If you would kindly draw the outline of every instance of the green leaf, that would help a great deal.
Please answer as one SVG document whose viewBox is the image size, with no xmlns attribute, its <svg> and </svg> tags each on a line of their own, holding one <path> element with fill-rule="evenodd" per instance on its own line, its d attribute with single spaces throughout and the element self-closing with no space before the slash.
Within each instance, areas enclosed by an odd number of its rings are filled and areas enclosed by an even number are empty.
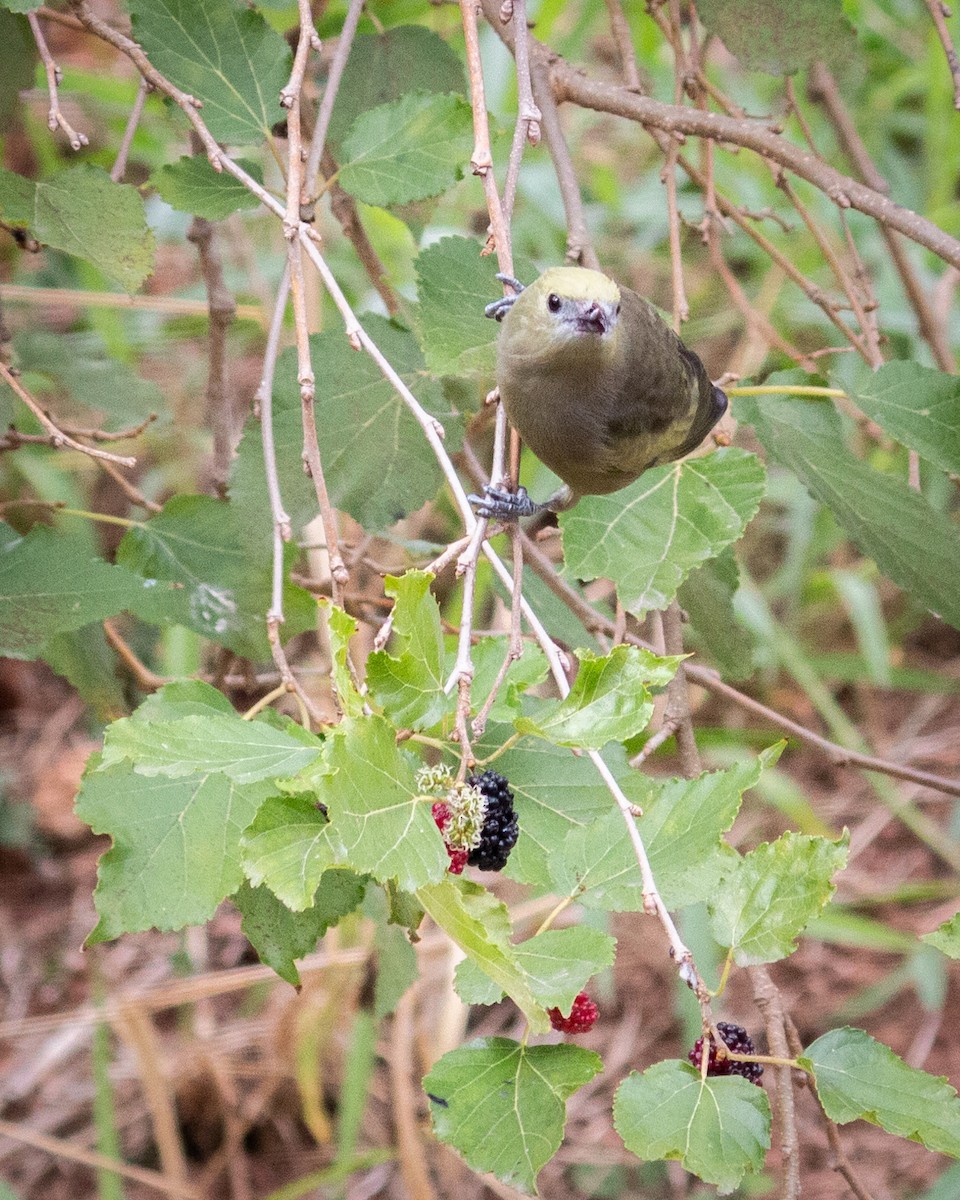
<svg viewBox="0 0 960 1200">
<path fill-rule="evenodd" d="M 116 652 L 108 644 L 101 624 L 94 623 L 74 631 L 58 634 L 47 642 L 43 650 L 43 658 L 50 668 L 67 679 L 96 716 L 104 722 L 124 716 L 127 711 L 126 697 L 117 672 Z"/>
<path fill-rule="evenodd" d="M 420 977 L 416 953 L 408 935 L 409 928 L 395 910 L 400 894 L 416 913 L 416 925 L 422 920 L 423 912 L 414 896 L 404 893 L 388 895 L 386 889 L 370 889 L 364 907 L 364 914 L 375 922 L 374 945 L 376 957 L 376 978 L 374 986 L 373 1014 L 378 1021 L 393 1012 L 405 992 Z"/>
<path fill-rule="evenodd" d="M 674 676 L 679 660 L 675 658 L 661 658 L 637 647 L 621 645 L 605 656 L 596 656 L 585 650 L 576 650 L 580 665 L 573 685 L 567 697 L 557 704 L 546 705 L 536 719 L 521 717 L 514 722 L 519 733 L 538 735 L 557 745 L 599 750 L 610 741 L 625 741 L 644 728 L 652 715 L 653 703 L 648 688 L 664 688 Z"/>
<path fill-rule="evenodd" d="M 295 986 L 300 986 L 300 977 L 294 961 L 312 952 L 321 936 L 344 916 L 356 909 L 364 899 L 365 879 L 348 870 L 332 869 L 323 873 L 315 894 L 313 905 L 304 912 L 294 914 L 265 886 L 253 888 L 246 882 L 231 899 L 242 915 L 241 929 L 253 946 L 262 962 L 271 967 L 283 979 Z"/>
<path fill-rule="evenodd" d="M 238 783 L 247 783 L 294 774 L 314 762 L 322 751 L 321 739 L 313 738 L 313 745 L 306 745 L 299 739 L 262 721 L 246 721 L 238 716 L 207 716 L 191 715 L 173 720 L 139 720 L 128 718 L 113 723 L 106 731 L 103 754 L 104 768 L 128 760 L 141 775 L 162 775 L 172 778 L 199 773 L 220 772 Z"/>
<path fill-rule="evenodd" d="M 738 813 L 743 793 L 757 783 L 762 770 L 777 760 L 779 746 L 753 760 L 742 761 L 725 770 L 702 774 L 695 779 L 647 780 L 648 794 L 642 799 L 643 815 L 637 822 L 657 885 L 667 907 L 673 910 L 705 899 L 713 893 L 732 853 L 721 840 Z M 561 895 L 575 896 L 584 906 L 609 911 L 643 911 L 643 890 L 636 854 L 619 811 L 609 811 L 583 827 L 573 829 L 548 860 L 553 887 Z"/>
<path fill-rule="evenodd" d="M 795 948 L 794 940 L 819 913 L 835 890 L 831 877 L 845 866 L 849 841 L 847 832 L 837 841 L 787 831 L 774 842 L 762 844 L 741 858 L 720 884 L 709 903 L 714 936 L 720 945 L 731 948 L 736 963 L 742 966 L 776 961 L 791 954 Z"/>
<path fill-rule="evenodd" d="M 730 448 L 703 457 L 653 469 L 613 496 L 587 496 L 568 514 L 561 515 L 565 560 L 564 574 L 577 579 L 609 578 L 616 584 L 618 596 L 626 609 L 640 618 L 651 609 L 665 609 L 691 571 L 738 539 L 759 505 L 764 491 L 765 473 L 759 459 L 749 452 Z"/>
<path fill-rule="evenodd" d="M 334 863 L 335 853 L 328 839 L 329 822 L 318 808 L 316 801 L 304 794 L 271 796 L 261 808 L 241 839 L 243 867 L 248 879 L 256 888 L 265 884 L 291 911 L 300 912 L 311 907 L 324 872 Z"/>
<path fill-rule="evenodd" d="M 748 678 L 754 672 L 756 647 L 754 636 L 740 621 L 735 612 L 733 601 L 739 587 L 739 569 L 732 549 L 728 548 L 695 570 L 678 589 L 677 598 L 681 607 L 689 616 L 696 647 L 703 650 L 716 665 L 726 679 L 736 680 Z"/>
<path fill-rule="evenodd" d="M 331 845 L 337 848 L 338 861 L 383 882 L 394 879 L 402 890 L 410 891 L 443 878 L 449 859 L 427 803 L 420 797 L 410 756 L 397 748 L 394 728 L 378 716 L 341 722 L 329 753 L 330 775 L 321 779 L 317 795 L 329 812 Z"/>
<path fill-rule="evenodd" d="M 443 1142 L 452 1145 L 475 1171 L 488 1171 L 508 1185 L 532 1194 L 537 1174 L 559 1147 L 563 1134 L 566 1099 L 602 1070 L 602 1060 L 594 1053 L 569 1044 L 526 1046 L 504 1038 L 478 1039 L 443 1056 L 422 1082 L 430 1100 L 434 1133 Z"/>
<path fill-rule="evenodd" d="M 511 997 L 526 1017 L 532 1032 L 542 1032 L 549 1028 L 547 1016 L 538 1003 L 526 973 L 520 965 L 510 942 L 511 930 L 509 914 L 505 906 L 484 888 L 467 880 L 448 876 L 441 883 L 419 888 L 416 896 L 428 915 L 501 990 Z"/>
<path fill-rule="evenodd" d="M 438 604 L 429 590 L 433 575 L 412 569 L 401 577 L 387 576 L 385 582 L 386 594 L 395 598 L 393 613 L 393 646 L 400 652 L 394 656 L 385 650 L 372 652 L 367 661 L 367 681 L 371 696 L 398 728 L 426 729 L 438 723 L 454 703 L 444 692 L 443 658 L 444 645 Z"/>
<path fill-rule="evenodd" d="M 179 495 L 166 502 L 163 511 L 126 534 L 117 553 L 118 562 L 153 583 L 140 594 L 135 613 L 149 622 L 182 624 L 247 658 L 270 658 L 265 616 L 271 600 L 272 570 L 270 559 L 246 535 L 242 515 L 227 502 L 204 496 Z M 287 638 L 314 626 L 317 606 L 308 592 L 287 582 L 284 589 L 285 624 L 282 628 Z M 174 587 L 157 586 L 157 580 L 178 585 Z M 296 554 L 295 547 L 289 547 L 289 558 Z"/>
<path fill-rule="evenodd" d="M 945 471 L 960 474 L 960 378 L 911 362 L 890 362 L 864 378 L 849 393 L 859 408 L 899 441 Z"/>
<path fill-rule="evenodd" d="M 956 913 L 952 918 L 942 923 L 936 930 L 922 936 L 921 940 L 934 946 L 952 959 L 960 959 L 960 913 Z"/>
<path fill-rule="evenodd" d="M 547 888 L 552 885 L 547 863 L 571 829 L 588 825 L 613 809 L 614 801 L 590 759 L 538 740 L 525 740 L 497 759 L 494 768 L 508 779 L 514 794 L 520 829 L 519 839 L 506 868 L 506 874 L 523 882 Z M 641 804 L 645 798 L 649 780 L 628 766 L 625 753 L 620 746 L 611 745 L 603 753 L 604 760 L 630 800 Z M 513 728 L 491 724 L 474 749 L 478 757 L 485 757 L 501 746 L 513 733 Z"/>
<path fill-rule="evenodd" d="M 216 172 L 205 155 L 182 156 L 176 163 L 166 165 L 152 175 L 150 182 L 164 201 L 176 210 L 193 214 L 211 220 L 220 220 L 237 211 L 258 208 L 260 200 L 235 177 L 224 172 Z M 237 163 L 259 183 L 263 183 L 262 171 L 257 163 L 241 159 Z"/>
<path fill-rule="evenodd" d="M 97 942 L 153 927 L 166 930 L 208 921 L 221 901 L 241 886 L 240 836 L 270 792 L 268 783 L 241 784 L 220 773 L 192 774 L 175 778 L 145 777 L 126 763 L 115 766 L 88 770 L 77 799 L 76 814 L 98 833 L 110 834 L 114 845 L 101 857 L 94 900 L 100 920 L 87 941 Z"/>
<path fill-rule="evenodd" d="M 172 721 L 191 716 L 236 716 L 236 711 L 228 698 L 214 686 L 199 680 L 181 680 L 166 684 L 148 696 L 132 715 L 131 720 L 143 722 Z"/>
<path fill-rule="evenodd" d="M 482 245 L 475 240 L 451 235 L 441 239 L 421 251 L 416 262 L 420 308 L 420 332 L 427 369 L 436 375 L 493 374 L 495 362 L 495 339 L 498 325 L 484 316 L 484 307 L 502 295 L 502 287 L 495 278 L 497 267 L 495 255 L 481 255 Z"/>
<path fill-rule="evenodd" d="M 889 1132 L 919 1143 L 932 1150 L 960 1158 L 960 1101 L 954 1088 L 942 1077 L 936 1077 L 909 1066 L 890 1049 L 861 1030 L 847 1027 L 832 1030 L 814 1042 L 799 1061 L 814 1071 L 817 1093 L 828 1117 L 841 1125 L 858 1118 L 880 1126 Z"/>
<path fill-rule="evenodd" d="M 590 978 L 613 963 L 616 940 L 609 935 L 588 926 L 574 926 L 540 933 L 513 947 L 514 958 L 529 977 L 530 988 L 538 1001 L 546 1008 L 557 1007 L 567 1014 L 576 997 Z M 472 1004 L 490 1004 L 502 999 L 503 991 L 468 957 L 457 965 L 456 988 L 464 1002 Z"/>
<path fill-rule="evenodd" d="M 525 640 L 520 658 L 513 661 L 508 668 L 489 714 L 489 719 L 495 722 L 511 722 L 521 713 L 521 704 L 524 694 L 544 680 L 549 668 L 542 651 L 533 641 Z M 509 637 L 483 637 L 472 649 L 474 672 L 472 687 L 473 704 L 479 708 L 487 698 L 501 669 L 509 647 Z M 445 639 L 445 667 L 451 671 L 455 662 L 457 637 L 448 634 Z"/>
<path fill-rule="evenodd" d="M 90 554 L 83 541 L 43 526 L 36 526 L 24 537 L 19 537 L 12 528 L 0 521 L 3 539 L 0 549 L 0 654 L 15 658 L 33 658 L 42 652 L 45 642 L 59 634 L 68 633 L 137 605 L 143 591 L 143 581 L 122 567 L 111 565 Z"/>
<path fill-rule="evenodd" d="M 154 238 L 146 223 L 143 201 L 135 187 L 112 181 L 105 171 L 91 164 L 81 164 L 61 170 L 35 183 L 0 167 L 0 219 L 16 227 L 28 228 L 41 243 L 84 259 L 133 293 L 153 270 Z"/>
<path fill-rule="evenodd" d="M 96 414 L 95 425 L 112 431 L 133 425 L 165 410 L 164 394 L 157 385 L 138 374 L 125 362 L 113 356 L 101 337 L 94 332 L 52 333 L 34 330 L 16 335 L 15 344 L 20 370 L 31 373 L 30 386 L 35 397 L 49 392 L 55 399 L 58 413 L 62 415 L 64 392 L 87 414 Z"/>
<path fill-rule="evenodd" d="M 8 128 L 20 104 L 20 93 L 32 87 L 35 77 L 36 47 L 27 22 L 19 13 L 39 7 L 39 0 L 5 0 L 0 7 L 8 11 L 0 11 L 0 119 Z M 23 8 L 23 3 L 30 7 Z"/>
<path fill-rule="evenodd" d="M 348 664 L 349 642 L 358 629 L 358 623 L 343 610 L 334 605 L 325 597 L 317 601 L 320 612 L 325 617 L 331 657 L 331 677 L 340 711 L 347 717 L 359 717 L 363 714 L 364 700 L 358 691 Z"/>
<path fill-rule="evenodd" d="M 344 163 L 340 171 L 340 181 L 345 190 L 368 204 L 386 206 L 405 203 L 438 195 L 462 177 L 471 151 L 472 119 L 470 106 L 458 95 L 408 93 L 399 99 L 362 113 L 355 122 L 343 146 Z"/>
<path fill-rule="evenodd" d="M 243 145 L 267 139 L 272 127 L 286 116 L 279 102 L 279 93 L 289 80 L 291 54 L 285 40 L 267 25 L 260 14 L 236 0 L 129 0 L 134 35 L 154 65 L 183 91 L 203 101 L 202 116 L 212 135 L 220 142 Z"/>
<path fill-rule="evenodd" d="M 361 35 L 356 37 L 337 93 L 327 139 L 337 147 L 358 115 L 392 100 L 397 100 L 412 90 L 423 93 L 463 93 L 465 81 L 462 62 L 447 41 L 434 32 L 418 25 L 402 25 L 378 35 Z"/>
<path fill-rule="evenodd" d="M 833 66 L 849 68 L 859 53 L 855 33 L 845 16 L 842 0 L 698 0 L 697 13 L 707 30 L 720 38 L 730 52 L 746 67 L 776 75 L 790 75 L 820 59 Z"/>
<path fill-rule="evenodd" d="M 316 418 L 325 478 L 332 502 L 370 531 L 386 528 L 417 509 L 436 494 L 443 474 L 418 424 L 368 355 L 355 352 L 340 331 L 311 336 L 310 345 L 314 364 L 324 364 L 317 381 Z M 281 495 L 296 529 L 317 516 L 315 490 L 302 471 L 302 418 L 295 349 L 281 353 L 276 374 L 273 402 L 274 429 Z M 425 377 L 423 359 L 413 335 L 382 317 L 363 315 L 364 326 L 420 403 L 446 425 L 448 450 L 457 449 L 457 429 L 438 383 Z M 271 535 L 259 421 L 250 420 L 231 473 L 230 494 L 248 530 L 257 530 L 267 546 Z"/>
<path fill-rule="evenodd" d="M 830 405 L 788 398 L 765 397 L 762 406 L 743 396 L 738 399 L 738 416 L 752 424 L 766 450 L 795 473 L 814 498 L 829 507 L 856 545 L 919 604 L 925 605 L 951 624 L 960 627 L 960 594 L 953 583 L 960 575 L 960 534 L 950 518 L 931 507 L 924 497 L 899 478 L 876 471 L 845 448 L 841 418 Z"/>
<path fill-rule="evenodd" d="M 726 1192 L 732 1191 L 747 1173 L 761 1170 L 770 1141 L 770 1105 L 763 1089 L 739 1076 L 701 1078 L 699 1071 L 688 1063 L 666 1059 L 642 1073 L 633 1072 L 621 1083 L 614 1101 L 614 1124 L 628 1150 L 645 1160 L 677 1160 L 687 1170 Z"/>
</svg>

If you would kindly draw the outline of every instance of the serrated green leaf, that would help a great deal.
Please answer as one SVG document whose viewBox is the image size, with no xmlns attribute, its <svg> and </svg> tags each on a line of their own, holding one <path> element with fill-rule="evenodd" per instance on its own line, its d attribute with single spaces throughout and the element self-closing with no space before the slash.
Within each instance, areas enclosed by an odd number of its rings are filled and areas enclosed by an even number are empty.
<svg viewBox="0 0 960 1200">
<path fill-rule="evenodd" d="M 100 167 L 87 163 L 67 168 L 34 183 L 0 167 L 0 219 L 17 227 L 28 228 L 40 242 L 91 263 L 130 292 L 135 291 L 153 270 L 154 238 L 146 223 L 143 201 L 135 187 L 113 181 Z M 110 213 L 109 221 L 104 220 L 104 213 Z"/>
<path fill-rule="evenodd" d="M 726 1193 L 736 1187 L 747 1173 L 761 1170 L 770 1141 L 771 1109 L 764 1090 L 740 1076 L 712 1077 L 703 1078 L 689 1063 L 665 1059 L 642 1073 L 633 1072 L 620 1084 L 614 1103 L 614 1124 L 628 1150 L 645 1160 L 677 1160 L 687 1170 Z"/>
<path fill-rule="evenodd" d="M 215 715 L 209 716 L 189 715 L 178 719 L 144 721 L 127 718 L 112 724 L 106 731 L 103 752 L 103 767 L 128 761 L 139 775 L 162 775 L 172 778 L 201 773 L 220 772 L 240 784 L 295 774 L 318 758 L 323 747 L 320 739 L 312 738 L 314 745 L 306 745 L 299 739 L 262 721 L 246 721 L 238 716 Z"/>
<path fill-rule="evenodd" d="M 495 278 L 497 267 L 495 256 L 481 256 L 481 243 L 472 239 L 453 236 L 443 238 L 421 251 L 416 262 L 420 308 L 420 334 L 427 368 L 435 375 L 493 374 L 497 324 L 484 316 L 484 307 L 502 295 L 502 287 Z"/>
<path fill-rule="evenodd" d="M 588 825 L 610 811 L 614 803 L 608 790 L 590 760 L 541 740 L 526 739 L 496 760 L 495 769 L 507 778 L 514 793 L 520 828 L 519 840 L 507 863 L 506 874 L 523 882 L 546 888 L 552 887 L 547 861 L 571 829 Z M 650 780 L 629 767 L 621 746 L 611 745 L 603 753 L 604 759 L 630 801 L 643 804 Z M 501 746 L 514 732 L 513 728 L 491 724 L 482 738 L 473 747 L 478 757 L 486 757 Z"/>
<path fill-rule="evenodd" d="M 272 585 L 272 562 L 246 535 L 242 515 L 227 502 L 204 496 L 179 495 L 168 501 L 161 512 L 126 534 L 117 552 L 118 562 L 145 579 L 149 585 L 141 590 L 135 611 L 143 619 L 163 624 L 176 622 L 248 658 L 270 658 L 270 649 L 266 629 L 266 613 L 270 605 Z M 286 582 L 284 589 L 284 638 L 313 627 L 316 619 L 316 603 L 305 590 Z M 297 553 L 293 546 L 288 547 L 288 561 Z"/>
<path fill-rule="evenodd" d="M 371 531 L 386 528 L 418 508 L 437 493 L 443 474 L 418 424 L 368 355 L 355 352 L 340 332 L 313 335 L 310 340 L 312 358 L 317 372 L 316 419 L 326 484 L 333 503 Z M 282 498 L 296 529 L 317 516 L 315 490 L 302 469 L 303 434 L 296 354 L 292 349 L 281 354 L 276 371 L 273 401 L 274 433 Z M 363 315 L 364 326 L 419 402 L 445 425 L 447 450 L 457 449 L 458 427 L 437 383 L 425 377 L 423 359 L 414 336 L 381 316 Z M 248 531 L 257 531 L 267 546 L 271 535 L 259 421 L 248 424 L 231 473 L 230 493 Z"/>
<path fill-rule="evenodd" d="M 15 344 L 19 368 L 31 374 L 31 390 L 35 396 L 55 395 L 58 414 L 63 412 L 64 393 L 87 415 L 96 414 L 96 425 L 107 430 L 115 430 L 131 426 L 163 411 L 165 403 L 162 391 L 156 384 L 140 376 L 125 362 L 113 356 L 97 333 L 90 331 L 74 333 L 50 333 L 34 330 L 16 335 Z"/>
<path fill-rule="evenodd" d="M 36 526 L 23 538 L 1 521 L 4 542 L 0 548 L 0 654 L 15 658 L 32 658 L 40 654 L 47 640 L 136 606 L 143 592 L 143 581 L 123 567 L 111 565 L 91 554 L 80 540 L 44 526 Z"/>
<path fill-rule="evenodd" d="M 0 7 L 4 8 L 12 13 L 23 14 L 36 10 L 40 5 L 40 0 L 0 0 Z"/>
<path fill-rule="evenodd" d="M 364 915 L 372 919 L 375 925 L 374 946 L 376 957 L 376 978 L 374 986 L 373 1015 L 378 1021 L 393 1012 L 405 992 L 418 979 L 419 971 L 416 953 L 409 937 L 410 926 L 406 921 L 416 912 L 413 928 L 422 920 L 423 912 L 414 896 L 408 893 L 398 893 L 394 888 L 369 890 L 364 906 Z M 401 914 L 396 909 L 413 905 L 413 912 Z"/>
<path fill-rule="evenodd" d="M 330 822 L 329 835 L 331 845 L 336 847 L 338 861 L 383 882 L 394 879 L 405 892 L 442 879 L 450 861 L 427 804 L 419 794 L 410 757 L 397 747 L 395 729 L 380 717 L 371 717 L 341 722 L 329 753 L 330 775 L 320 780 L 317 797 L 327 808 Z"/>
<path fill-rule="evenodd" d="M 568 1044 L 527 1046 L 502 1038 L 479 1039 L 444 1055 L 422 1082 L 430 1100 L 434 1133 L 440 1140 L 453 1146 L 475 1171 L 489 1171 L 506 1184 L 531 1194 L 535 1189 L 536 1175 L 560 1146 L 563 1133 L 566 1099 L 602 1070 L 602 1060 L 592 1052 Z"/>
<path fill-rule="evenodd" d="M 831 406 L 783 397 L 764 397 L 762 406 L 749 397 L 738 398 L 738 417 L 752 424 L 766 450 L 796 474 L 813 497 L 828 507 L 858 547 L 919 604 L 925 605 L 951 624 L 960 627 L 960 594 L 953 583 L 960 575 L 960 534 L 950 518 L 934 509 L 921 494 L 910 487 L 906 481 L 873 469 L 845 448 L 841 418 Z"/>
<path fill-rule="evenodd" d="M 301 983 L 295 961 L 313 951 L 319 938 L 343 917 L 357 908 L 364 898 L 365 879 L 348 870 L 332 869 L 323 873 L 314 896 L 314 902 L 305 912 L 293 913 L 266 886 L 254 887 L 245 882 L 231 899 L 242 915 L 241 929 L 256 951 L 259 958 L 282 978 L 296 987 Z"/>
<path fill-rule="evenodd" d="M 328 838 L 329 824 L 314 800 L 304 794 L 271 796 L 261 808 L 241 839 L 241 851 L 244 872 L 255 888 L 265 884 L 291 911 L 300 912 L 311 906 L 324 871 L 334 863 L 335 852 Z"/>
<path fill-rule="evenodd" d="M 719 944 L 730 948 L 737 963 L 742 966 L 776 961 L 792 953 L 795 948 L 794 940 L 825 905 L 835 889 L 831 877 L 846 864 L 849 836 L 846 832 L 838 841 L 788 831 L 774 842 L 762 844 L 741 858 L 720 883 L 709 903 L 714 936 Z"/>
<path fill-rule="evenodd" d="M 643 816 L 636 820 L 665 906 L 674 909 L 705 899 L 713 893 L 724 869 L 728 867 L 731 851 L 720 841 L 738 813 L 743 793 L 758 782 L 762 769 L 776 760 L 778 749 L 724 770 L 703 774 L 694 779 L 648 780 L 648 792 L 643 801 Z M 611 911 L 643 911 L 643 889 L 636 854 L 619 811 L 610 811 L 587 825 L 572 830 L 547 861 L 555 890 L 562 895 L 574 896 L 587 907 Z"/>
<path fill-rule="evenodd" d="M 505 906 L 484 888 L 467 880 L 447 876 L 441 883 L 419 888 L 416 896 L 426 912 L 463 952 L 517 1004 L 526 1017 L 532 1032 L 542 1032 L 550 1027 L 544 1009 L 539 1006 L 526 973 L 520 966 L 510 941 L 511 929 L 509 914 Z"/>
<path fill-rule="evenodd" d="M 739 587 L 739 569 L 732 549 L 728 548 L 695 570 L 678 589 L 677 598 L 682 609 L 688 614 L 693 633 L 695 647 L 706 652 L 726 679 L 736 680 L 748 678 L 754 672 L 756 644 L 753 634 L 736 616 L 733 601 Z"/>
<path fill-rule="evenodd" d="M 960 913 L 956 913 L 952 918 L 942 923 L 936 930 L 922 936 L 921 940 L 934 946 L 949 957 L 955 959 L 960 959 Z"/>
<path fill-rule="evenodd" d="M 855 31 L 846 18 L 841 0 L 699 0 L 697 7 L 698 16 L 709 32 L 715 34 L 744 66 L 776 75 L 791 75 L 818 60 L 848 68 L 858 55 Z"/>
<path fill-rule="evenodd" d="M 875 372 L 861 377 L 861 382 L 850 389 L 851 397 L 863 412 L 899 441 L 945 471 L 960 474 L 960 378 L 913 362 L 890 362 Z"/>
<path fill-rule="evenodd" d="M 570 513 L 561 515 L 566 576 L 579 579 L 609 578 L 616 584 L 618 596 L 626 609 L 640 618 L 649 610 L 666 608 L 689 573 L 738 539 L 758 507 L 764 493 L 765 471 L 756 455 L 731 447 L 703 457 L 648 470 L 633 484 L 611 496 L 586 496 Z"/>
<path fill-rule="evenodd" d="M 635 646 L 620 645 L 606 656 L 597 656 L 586 650 L 576 650 L 579 667 L 573 686 L 565 699 L 545 707 L 535 718 L 521 717 L 514 722 L 518 732 L 541 737 L 557 745 L 600 750 L 610 741 L 625 741 L 644 728 L 652 715 L 653 701 L 647 688 L 664 688 L 674 676 L 679 660 L 675 658 L 662 658 Z"/>
<path fill-rule="evenodd" d="M 528 975 L 531 990 L 538 1001 L 546 1008 L 557 1007 L 565 1014 L 569 1012 L 574 1000 L 590 978 L 613 963 L 616 941 L 613 937 L 589 926 L 573 926 L 558 930 L 550 930 L 540 933 L 513 947 L 514 958 Z M 503 991 L 468 957 L 458 964 L 456 971 L 456 988 L 464 1002 L 472 1004 L 492 1004 L 502 998 Z"/>
<path fill-rule="evenodd" d="M 393 621 L 393 648 L 400 652 L 394 655 L 385 650 L 375 651 L 367 659 L 367 681 L 371 696 L 397 727 L 423 730 L 437 724 L 454 703 L 444 692 L 443 658 L 444 645 L 438 604 L 429 589 L 434 576 L 426 572 L 410 570 L 401 577 L 386 576 L 385 592 L 394 598 Z"/>
<path fill-rule="evenodd" d="M 269 783 L 240 784 L 221 773 L 193 774 L 176 778 L 146 777 L 126 763 L 88 771 L 77 799 L 76 814 L 98 833 L 110 834 L 114 845 L 101 857 L 94 899 L 100 920 L 88 940 L 94 943 L 149 928 L 176 929 L 188 924 L 202 924 L 212 917 L 219 903 L 241 886 L 240 837 L 269 793 Z"/>
<path fill-rule="evenodd" d="M 179 680 L 166 684 L 148 696 L 132 715 L 131 720 L 141 722 L 172 721 L 191 716 L 236 716 L 236 711 L 230 701 L 221 691 L 210 684 L 199 680 Z"/>
<path fill-rule="evenodd" d="M 458 95 L 408 93 L 400 98 L 363 113 L 358 117 L 343 145 L 344 162 L 340 171 L 340 182 L 345 190 L 366 203 L 382 206 L 401 204 L 438 195 L 462 177 L 470 157 L 472 122 L 470 106 Z"/>
<path fill-rule="evenodd" d="M 397 100 L 412 90 L 423 93 L 463 93 L 465 82 L 463 64 L 451 46 L 438 34 L 419 25 L 401 25 L 376 35 L 360 35 L 356 37 L 337 93 L 328 133 L 328 140 L 337 147 L 358 115 L 392 100 Z"/>
<path fill-rule="evenodd" d="M 182 90 L 203 101 L 202 116 L 211 133 L 220 142 L 243 145 L 267 139 L 272 127 L 286 116 L 279 102 L 279 93 L 289 79 L 291 54 L 285 40 L 268 26 L 260 14 L 235 0 L 128 0 L 134 34 L 154 65 Z"/>
<path fill-rule="evenodd" d="M 348 663 L 349 641 L 357 631 L 358 623 L 344 611 L 322 597 L 317 604 L 326 622 L 331 654 L 331 677 L 340 710 L 346 717 L 359 717 L 363 713 L 364 700 L 358 691 Z"/>
<path fill-rule="evenodd" d="M 861 1030 L 845 1027 L 830 1031 L 813 1043 L 799 1061 L 813 1071 L 818 1096 L 828 1117 L 841 1125 L 858 1118 L 880 1126 L 889 1132 L 922 1144 L 929 1149 L 960 1158 L 960 1098 L 945 1078 L 933 1076 L 909 1066 L 890 1049 Z"/>
<path fill-rule="evenodd" d="M 152 175 L 150 182 L 164 201 L 176 210 L 193 214 L 211 220 L 222 219 L 237 211 L 258 208 L 260 200 L 235 177 L 224 172 L 216 172 L 205 155 L 182 156 L 176 163 L 165 165 Z M 259 183 L 263 183 L 262 171 L 257 163 L 241 159 L 237 163 Z"/>
</svg>

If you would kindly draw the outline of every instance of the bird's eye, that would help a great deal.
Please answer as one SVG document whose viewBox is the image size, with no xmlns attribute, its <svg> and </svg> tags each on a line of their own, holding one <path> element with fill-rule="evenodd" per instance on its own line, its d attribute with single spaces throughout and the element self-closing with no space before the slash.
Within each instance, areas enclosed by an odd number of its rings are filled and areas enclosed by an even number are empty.
<svg viewBox="0 0 960 1200">
<path fill-rule="evenodd" d="M 555 313 L 559 312 L 562 306 L 561 298 L 557 295 L 552 293 L 547 297 L 547 306 L 550 312 Z"/>
</svg>

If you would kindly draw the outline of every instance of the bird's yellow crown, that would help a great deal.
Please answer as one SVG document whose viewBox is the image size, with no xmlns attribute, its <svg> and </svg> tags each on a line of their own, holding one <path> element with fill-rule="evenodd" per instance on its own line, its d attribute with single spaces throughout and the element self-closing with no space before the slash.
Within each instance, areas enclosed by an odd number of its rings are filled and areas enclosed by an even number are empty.
<svg viewBox="0 0 960 1200">
<path fill-rule="evenodd" d="M 620 291 L 616 283 L 606 275 L 590 269 L 575 267 L 558 267 L 549 269 L 542 274 L 536 282 L 538 290 L 554 293 L 566 299 L 581 300 L 592 300 L 617 304 L 620 299 Z"/>
</svg>

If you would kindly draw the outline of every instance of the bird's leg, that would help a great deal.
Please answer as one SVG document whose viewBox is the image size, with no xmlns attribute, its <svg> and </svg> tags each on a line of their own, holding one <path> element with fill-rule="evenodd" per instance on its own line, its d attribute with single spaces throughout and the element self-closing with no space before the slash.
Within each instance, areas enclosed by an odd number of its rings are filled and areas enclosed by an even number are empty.
<svg viewBox="0 0 960 1200">
<path fill-rule="evenodd" d="M 484 311 L 486 317 L 501 321 L 514 303 L 517 297 L 524 289 L 524 285 L 513 276 L 503 273 L 497 273 L 496 278 L 500 281 L 509 285 L 514 289 L 515 295 L 504 297 L 487 305 Z"/>
<path fill-rule="evenodd" d="M 475 507 L 478 517 L 508 521 L 514 521 L 543 512 L 561 512 L 572 506 L 578 498 L 566 484 L 542 504 L 531 499 L 525 488 L 521 486 L 514 492 L 489 484 L 484 487 L 484 496 L 470 495 L 466 498 Z"/>
</svg>

